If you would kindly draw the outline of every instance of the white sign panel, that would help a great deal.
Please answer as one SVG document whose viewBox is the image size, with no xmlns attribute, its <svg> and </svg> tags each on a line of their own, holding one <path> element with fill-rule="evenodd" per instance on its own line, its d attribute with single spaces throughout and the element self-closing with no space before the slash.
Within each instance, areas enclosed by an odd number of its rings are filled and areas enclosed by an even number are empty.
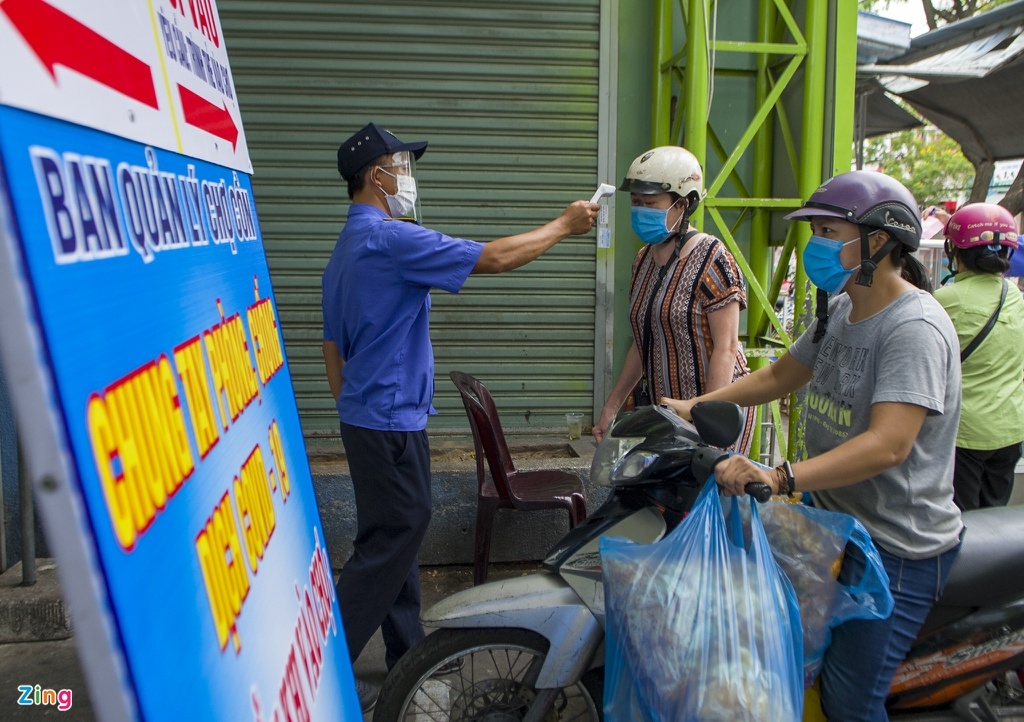
<svg viewBox="0 0 1024 722">
<path fill-rule="evenodd" d="M 0 103 L 29 110 L 249 173 L 253 172 L 244 136 L 234 81 L 214 0 L 152 0 L 142 3 L 131 0 L 1 0 L 0 5 L 0 48 L 4 48 L 0 69 Z"/>
</svg>

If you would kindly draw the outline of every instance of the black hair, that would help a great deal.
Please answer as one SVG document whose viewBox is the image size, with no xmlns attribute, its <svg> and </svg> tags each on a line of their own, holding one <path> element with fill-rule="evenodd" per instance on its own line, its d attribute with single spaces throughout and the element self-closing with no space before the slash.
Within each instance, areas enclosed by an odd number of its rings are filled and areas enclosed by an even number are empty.
<svg viewBox="0 0 1024 722">
<path fill-rule="evenodd" d="M 383 155 L 366 164 L 347 181 L 347 190 L 350 200 L 354 199 L 355 195 L 365 187 L 367 174 L 373 168 L 382 164 L 387 155 Z"/>
<path fill-rule="evenodd" d="M 1008 247 L 1001 246 L 999 251 L 995 252 L 986 246 L 976 246 L 969 248 L 956 248 L 955 254 L 958 265 L 962 264 L 963 268 L 978 273 L 997 274 L 1002 276 L 1009 268 Z"/>
<path fill-rule="evenodd" d="M 934 290 L 930 275 L 927 269 L 914 254 L 914 250 L 890 235 L 891 240 L 896 242 L 889 254 L 892 262 L 899 271 L 902 278 L 918 288 L 930 293 Z M 888 229 L 868 227 L 870 232 L 885 231 L 888 235 Z"/>
<path fill-rule="evenodd" d="M 902 278 L 920 289 L 930 293 L 934 290 L 930 276 L 926 268 L 907 246 L 901 245 L 893 251 L 893 260 L 899 267 Z"/>
</svg>

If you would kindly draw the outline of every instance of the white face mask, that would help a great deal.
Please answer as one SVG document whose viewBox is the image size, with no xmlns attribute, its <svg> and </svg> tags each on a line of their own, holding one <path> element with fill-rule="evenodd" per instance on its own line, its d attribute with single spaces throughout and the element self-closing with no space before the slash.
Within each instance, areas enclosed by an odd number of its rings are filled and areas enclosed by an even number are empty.
<svg viewBox="0 0 1024 722">
<path fill-rule="evenodd" d="M 409 175 L 398 175 L 392 174 L 380 167 L 381 171 L 395 178 L 397 185 L 397 190 L 394 195 L 390 195 L 385 192 L 385 199 L 391 214 L 393 218 L 415 218 L 415 206 L 417 198 L 417 188 L 415 179 Z"/>
</svg>

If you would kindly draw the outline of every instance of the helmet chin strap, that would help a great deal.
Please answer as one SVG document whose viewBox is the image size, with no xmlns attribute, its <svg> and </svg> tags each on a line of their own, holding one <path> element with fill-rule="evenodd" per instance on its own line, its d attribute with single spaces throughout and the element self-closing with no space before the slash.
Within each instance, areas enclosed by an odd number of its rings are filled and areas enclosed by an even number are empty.
<svg viewBox="0 0 1024 722">
<path fill-rule="evenodd" d="M 828 320 L 828 310 L 829 296 L 828 292 L 818 288 L 816 292 L 815 311 L 817 322 L 812 340 L 812 342 L 816 344 L 820 342 L 826 332 Z"/>
<path fill-rule="evenodd" d="M 948 273 L 941 281 L 942 285 L 946 283 L 957 274 L 959 270 L 956 266 L 955 257 L 955 252 L 954 247 L 950 241 L 947 238 L 944 242 L 944 251 L 947 259 Z"/>
<path fill-rule="evenodd" d="M 870 252 L 869 237 L 879 230 L 869 232 L 865 226 L 859 226 L 861 245 L 861 264 L 856 277 L 856 285 L 871 287 L 873 283 L 873 275 L 880 261 L 896 247 L 898 241 L 890 237 L 873 257 Z"/>
<path fill-rule="evenodd" d="M 688 199 L 685 197 L 680 197 L 673 205 L 681 201 L 683 205 L 683 212 L 678 222 L 678 228 L 672 231 L 672 234 L 680 238 L 685 234 L 689 224 L 689 220 L 691 213 L 690 205 Z"/>
<path fill-rule="evenodd" d="M 681 226 L 684 229 L 689 226 L 691 214 L 696 211 L 701 202 L 700 195 L 694 191 L 691 191 L 691 193 L 683 197 L 683 201 L 685 210 Z"/>
<path fill-rule="evenodd" d="M 682 235 L 686 233 L 689 226 L 689 222 L 690 214 L 688 205 L 684 198 L 684 211 L 679 222 L 679 227 L 676 233 Z"/>
</svg>

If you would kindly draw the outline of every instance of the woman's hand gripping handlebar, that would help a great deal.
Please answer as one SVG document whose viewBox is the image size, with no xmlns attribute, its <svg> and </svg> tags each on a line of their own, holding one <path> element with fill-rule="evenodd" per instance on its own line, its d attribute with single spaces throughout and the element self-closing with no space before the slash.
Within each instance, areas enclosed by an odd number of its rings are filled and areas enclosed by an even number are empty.
<svg viewBox="0 0 1024 722">
<path fill-rule="evenodd" d="M 763 468 L 745 457 L 711 447 L 700 447 L 694 454 L 691 464 L 695 478 L 701 483 L 705 483 L 721 462 L 727 459 L 741 459 L 749 463 L 755 469 Z M 742 490 L 760 503 L 766 502 L 775 493 L 770 484 L 759 479 L 750 481 L 743 482 Z M 735 484 L 723 483 L 721 472 L 725 471 L 724 465 L 715 479 L 727 494 L 734 495 Z M 732 467 L 738 464 L 731 460 L 727 467 Z"/>
</svg>

